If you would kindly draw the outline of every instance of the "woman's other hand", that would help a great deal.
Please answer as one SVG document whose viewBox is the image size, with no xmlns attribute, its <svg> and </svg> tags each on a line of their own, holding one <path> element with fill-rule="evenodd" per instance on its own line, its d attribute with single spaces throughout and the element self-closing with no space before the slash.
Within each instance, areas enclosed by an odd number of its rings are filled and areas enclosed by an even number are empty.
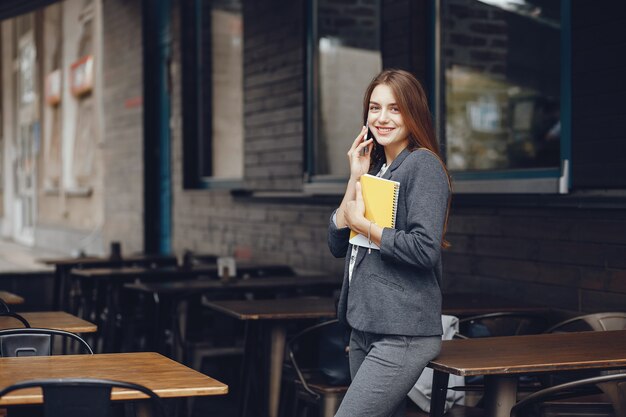
<svg viewBox="0 0 626 417">
<path fill-rule="evenodd" d="M 346 223 L 351 230 L 361 233 L 364 227 L 368 222 L 364 216 L 365 210 L 365 206 L 362 194 L 360 182 L 356 182 L 355 199 L 347 202 L 346 209 L 344 215 Z"/>
<path fill-rule="evenodd" d="M 373 138 L 365 140 L 368 130 L 364 125 L 360 133 L 356 138 L 347 154 L 350 166 L 350 179 L 357 180 L 364 174 L 369 171 L 370 161 L 370 154 L 373 144 Z"/>
</svg>

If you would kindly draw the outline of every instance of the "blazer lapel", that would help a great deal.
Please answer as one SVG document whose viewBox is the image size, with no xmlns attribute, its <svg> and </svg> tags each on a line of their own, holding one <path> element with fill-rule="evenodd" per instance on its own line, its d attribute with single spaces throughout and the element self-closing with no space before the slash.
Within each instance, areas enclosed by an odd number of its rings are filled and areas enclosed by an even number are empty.
<svg viewBox="0 0 626 417">
<path fill-rule="evenodd" d="M 406 147 L 395 159 L 384 174 L 383 173 L 382 178 L 387 179 L 391 179 L 393 172 L 397 169 L 410 153 L 410 151 Z"/>
</svg>

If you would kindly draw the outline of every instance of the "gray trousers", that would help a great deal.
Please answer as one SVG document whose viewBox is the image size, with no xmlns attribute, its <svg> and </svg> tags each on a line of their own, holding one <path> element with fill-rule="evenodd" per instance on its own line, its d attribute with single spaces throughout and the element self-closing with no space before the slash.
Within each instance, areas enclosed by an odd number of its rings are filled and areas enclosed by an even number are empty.
<svg viewBox="0 0 626 417">
<path fill-rule="evenodd" d="M 417 380 L 428 362 L 437 356 L 441 347 L 441 336 L 416 337 L 406 336 L 382 335 L 364 332 L 353 329 L 351 334 L 349 358 L 352 381 L 335 417 L 404 417 L 406 396 Z"/>
</svg>

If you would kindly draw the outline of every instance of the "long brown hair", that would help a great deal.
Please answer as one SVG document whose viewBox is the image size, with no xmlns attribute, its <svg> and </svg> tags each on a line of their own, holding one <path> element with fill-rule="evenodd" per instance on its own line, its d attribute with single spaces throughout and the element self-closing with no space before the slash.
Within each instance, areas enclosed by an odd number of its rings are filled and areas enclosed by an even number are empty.
<svg viewBox="0 0 626 417">
<path fill-rule="evenodd" d="M 404 123 L 408 131 L 408 148 L 410 152 L 419 148 L 423 148 L 433 153 L 440 161 L 448 179 L 448 184 L 451 188 L 450 176 L 441 156 L 435 133 L 426 95 L 421 83 L 409 72 L 397 69 L 387 69 L 378 74 L 371 82 L 365 92 L 363 104 L 363 120 L 367 121 L 371 95 L 376 86 L 383 84 L 391 88 Z M 377 142 L 373 135 L 367 136 L 374 138 L 374 145 L 370 155 L 370 169 L 375 170 L 385 158 L 384 149 Z M 451 198 L 449 198 L 444 225 L 442 244 L 442 248 L 447 248 L 451 245 L 445 238 L 447 227 Z"/>
</svg>

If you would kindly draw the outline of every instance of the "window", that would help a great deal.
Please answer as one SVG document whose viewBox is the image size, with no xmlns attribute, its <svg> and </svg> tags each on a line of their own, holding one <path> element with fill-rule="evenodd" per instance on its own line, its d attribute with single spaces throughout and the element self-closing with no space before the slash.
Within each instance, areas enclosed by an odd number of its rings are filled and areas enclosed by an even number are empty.
<svg viewBox="0 0 626 417">
<path fill-rule="evenodd" d="M 504 1 L 500 0 L 440 0 L 441 43 L 439 50 L 439 82 L 441 86 L 438 109 L 439 135 L 445 143 L 447 164 L 455 181 L 456 191 L 483 192 L 557 192 L 564 161 L 569 140 L 561 124 L 569 122 L 562 111 L 564 70 L 568 63 L 562 62 L 563 52 L 568 46 L 563 44 L 562 10 L 559 2 L 539 0 Z"/>
<path fill-rule="evenodd" d="M 184 0 L 181 5 L 181 39 L 183 94 L 184 183 L 186 188 L 210 187 L 222 185 L 231 186 L 243 178 L 243 33 L 241 0 L 215 0 L 210 2 L 198 0 Z"/>
<path fill-rule="evenodd" d="M 341 180 L 342 184 L 349 175 L 346 153 L 363 124 L 362 115 L 362 102 L 365 89 L 374 76 L 383 68 L 380 47 L 380 0 L 357 0 L 350 2 L 337 2 L 330 0 L 309 0 L 309 15 L 313 19 L 310 23 L 308 57 L 309 66 L 308 85 L 309 98 L 307 111 L 308 151 L 308 172 L 314 182 L 331 182 Z"/>
</svg>

